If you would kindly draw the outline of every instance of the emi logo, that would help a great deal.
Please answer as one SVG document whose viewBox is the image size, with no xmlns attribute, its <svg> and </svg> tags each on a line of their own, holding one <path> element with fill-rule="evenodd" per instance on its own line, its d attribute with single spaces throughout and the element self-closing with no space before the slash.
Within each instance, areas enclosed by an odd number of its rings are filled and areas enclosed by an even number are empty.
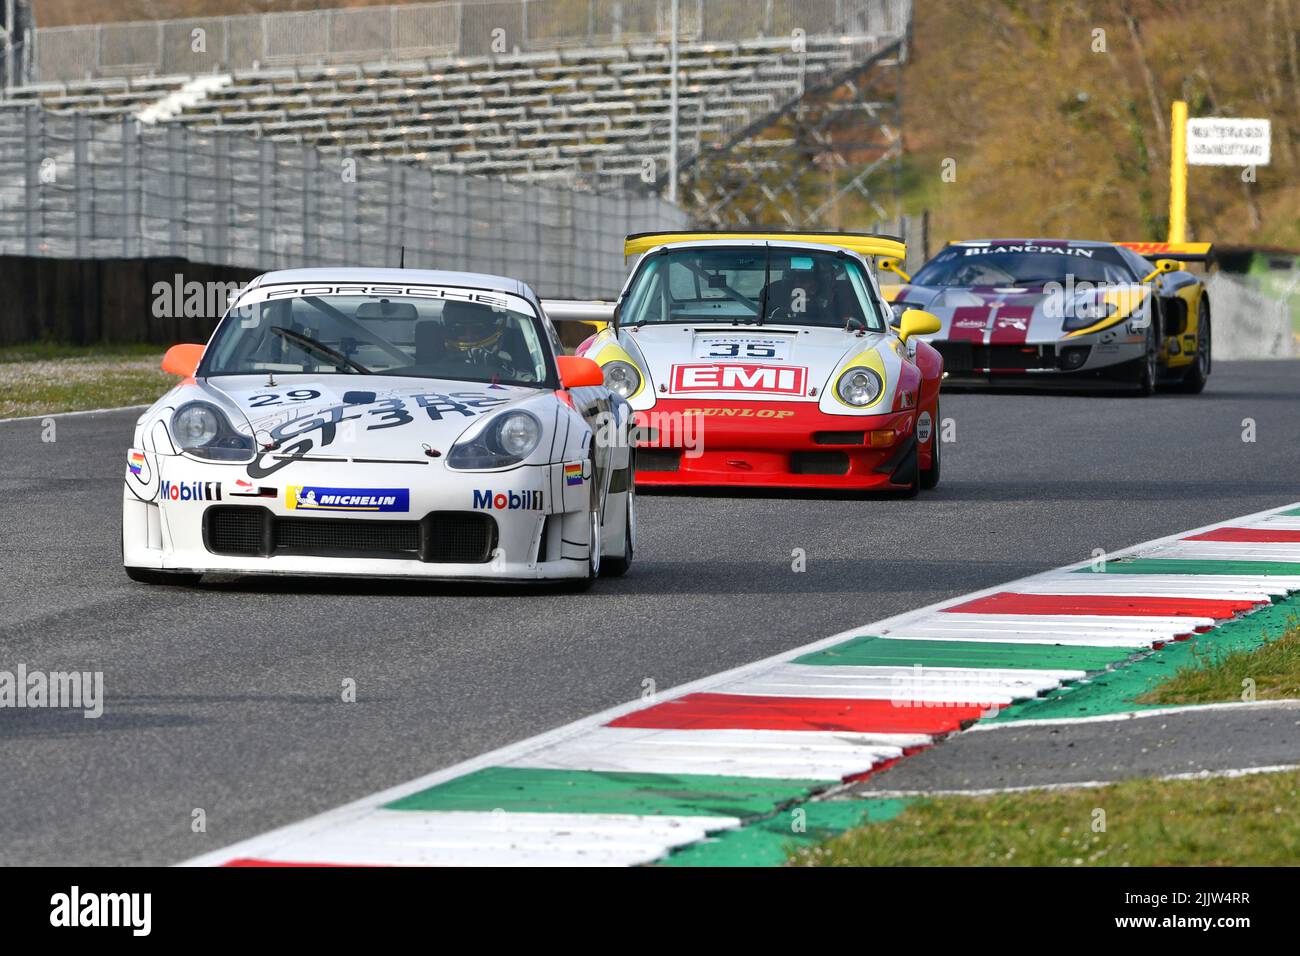
<svg viewBox="0 0 1300 956">
<path fill-rule="evenodd" d="M 715 391 L 800 395 L 805 391 L 808 368 L 729 363 L 714 364 L 673 365 L 671 371 L 671 386 L 674 391 L 710 392 Z"/>
</svg>

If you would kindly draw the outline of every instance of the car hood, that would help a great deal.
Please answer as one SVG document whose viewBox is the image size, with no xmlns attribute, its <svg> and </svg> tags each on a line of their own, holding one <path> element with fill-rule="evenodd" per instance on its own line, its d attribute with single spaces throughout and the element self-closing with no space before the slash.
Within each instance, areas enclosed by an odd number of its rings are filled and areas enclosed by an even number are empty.
<svg viewBox="0 0 1300 956">
<path fill-rule="evenodd" d="M 426 447 L 445 454 L 458 437 L 476 422 L 509 406 L 526 406 L 540 416 L 545 430 L 554 425 L 555 394 L 548 389 L 390 376 L 277 374 L 272 385 L 264 375 L 222 376 L 197 380 L 167 397 L 172 409 L 194 399 L 212 402 L 222 408 L 235 430 L 253 435 L 260 449 L 295 457 L 406 461 L 424 458 Z"/>
<path fill-rule="evenodd" d="M 1061 309 L 1065 300 L 1061 285 L 1022 285 L 1003 287 L 931 287 L 909 284 L 900 288 L 893 302 L 897 312 L 910 307 L 925 310 L 939 318 L 942 326 L 937 333 L 920 337 L 927 340 L 963 340 L 996 344 L 1008 344 L 1054 342 L 1065 336 Z M 1143 298 L 1139 286 L 1126 290 L 1135 304 Z"/>
<path fill-rule="evenodd" d="M 647 375 L 644 391 L 657 398 L 684 398 L 805 402 L 818 403 L 844 366 L 852 358 L 873 349 L 896 358 L 896 337 L 889 333 L 856 333 L 834 328 L 813 328 L 785 325 L 747 325 L 711 324 L 644 326 L 622 330 L 618 340 Z M 633 407 L 644 407 L 646 403 L 633 401 Z"/>
</svg>

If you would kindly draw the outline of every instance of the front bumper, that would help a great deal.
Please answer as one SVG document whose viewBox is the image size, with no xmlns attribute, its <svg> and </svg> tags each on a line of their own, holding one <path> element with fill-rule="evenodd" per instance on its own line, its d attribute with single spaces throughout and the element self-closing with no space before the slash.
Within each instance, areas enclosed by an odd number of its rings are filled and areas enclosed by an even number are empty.
<svg viewBox="0 0 1300 956">
<path fill-rule="evenodd" d="M 132 450 L 147 457 L 139 475 L 128 469 L 123 490 L 123 557 L 126 567 L 207 573 L 537 580 L 583 577 L 587 574 L 590 476 L 566 476 L 563 464 L 523 467 L 496 473 L 453 472 L 439 463 L 297 462 L 266 478 L 250 479 L 244 465 L 216 464 Z"/>
<path fill-rule="evenodd" d="M 942 340 L 929 342 L 943 357 L 948 382 L 1024 380 L 1029 383 L 1061 379 L 1077 380 L 1096 379 L 1124 380 L 1131 378 L 1144 358 L 1146 345 L 1145 333 L 1131 333 L 1117 327 L 1085 336 L 1035 343 L 995 344 L 955 340 Z"/>
<path fill-rule="evenodd" d="M 905 489 L 913 479 L 917 451 L 915 410 L 858 416 L 824 414 L 813 403 L 774 403 L 662 399 L 650 410 L 636 413 L 638 441 L 636 481 L 639 487 L 672 486 L 722 487 L 727 486 L 860 490 Z"/>
</svg>

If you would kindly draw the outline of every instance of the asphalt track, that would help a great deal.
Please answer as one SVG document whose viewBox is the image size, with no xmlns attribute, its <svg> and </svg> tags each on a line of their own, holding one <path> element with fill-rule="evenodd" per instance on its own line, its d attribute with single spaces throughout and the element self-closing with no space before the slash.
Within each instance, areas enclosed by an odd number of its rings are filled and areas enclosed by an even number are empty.
<svg viewBox="0 0 1300 956">
<path fill-rule="evenodd" d="M 159 589 L 132 584 L 118 566 L 120 483 L 134 412 L 60 418 L 54 443 L 43 443 L 40 421 L 0 423 L 0 548 L 4 579 L 0 624 L 0 669 L 103 671 L 106 702 L 100 719 L 54 710 L 0 710 L 0 864 L 174 863 L 639 696 L 650 680 L 661 690 L 889 615 L 1126 545 L 1297 500 L 1300 484 L 1300 362 L 1218 364 L 1203 396 L 1111 397 L 957 394 L 945 397 L 941 415 L 955 422 L 940 488 L 913 501 L 826 497 L 642 495 L 641 548 L 631 574 L 580 595 L 397 583 L 264 579 Z M 342 681 L 356 680 L 357 702 L 342 702 Z M 206 833 L 191 832 L 195 808 L 205 811 Z M 806 572 L 791 570 L 795 548 L 806 552 Z M 1243 419 L 1254 420 L 1255 442 L 1243 442 Z"/>
</svg>

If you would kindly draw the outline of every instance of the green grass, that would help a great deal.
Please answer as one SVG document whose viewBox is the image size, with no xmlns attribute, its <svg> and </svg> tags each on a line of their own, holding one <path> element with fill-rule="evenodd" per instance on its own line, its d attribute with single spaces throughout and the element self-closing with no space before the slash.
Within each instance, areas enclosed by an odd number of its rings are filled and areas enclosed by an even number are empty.
<svg viewBox="0 0 1300 956">
<path fill-rule="evenodd" d="M 1300 697 L 1300 627 L 1293 618 L 1289 627 L 1281 636 L 1253 650 L 1224 652 L 1212 650 L 1194 651 L 1194 664 L 1179 669 L 1175 674 L 1136 699 L 1136 703 L 1162 705 L 1197 704 L 1245 700 L 1249 680 L 1254 682 L 1254 699 L 1279 699 Z"/>
<path fill-rule="evenodd" d="M 151 403 L 175 384 L 176 379 L 158 369 L 163 351 L 156 346 L 139 345 L 84 347 L 45 343 L 0 348 L 0 419 L 61 412 L 136 405 Z"/>
<path fill-rule="evenodd" d="M 1296 865 L 1300 857 L 1300 772 L 1289 772 L 1200 780 L 1133 780 L 1101 788 L 1026 792 L 984 797 L 945 797 L 924 799 L 910 805 L 893 819 L 860 827 L 811 848 L 793 852 L 786 865 L 807 866 L 1075 866 Z M 1098 810 L 1104 811 L 1105 832 L 1093 832 Z"/>
</svg>

